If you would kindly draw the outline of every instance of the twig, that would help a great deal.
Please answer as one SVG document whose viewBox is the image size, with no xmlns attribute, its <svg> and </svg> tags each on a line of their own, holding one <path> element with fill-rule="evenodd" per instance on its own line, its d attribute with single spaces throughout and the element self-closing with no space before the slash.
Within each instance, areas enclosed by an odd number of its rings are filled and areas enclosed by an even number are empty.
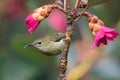
<svg viewBox="0 0 120 80">
<path fill-rule="evenodd" d="M 67 67 L 67 58 L 70 44 L 73 34 L 73 30 L 72 25 L 68 25 L 68 27 L 66 33 L 66 39 L 64 48 L 63 53 L 60 59 L 59 68 L 59 76 L 58 80 L 66 80 L 65 71 L 66 73 Z"/>
<path fill-rule="evenodd" d="M 55 4 L 51 4 L 53 5 L 50 5 L 52 9 L 57 9 L 61 11 L 66 14 L 66 10 L 65 12 L 63 8 L 61 5 Z"/>
<path fill-rule="evenodd" d="M 72 5 L 72 4 L 71 0 L 67 0 L 67 12 L 70 13 L 71 13 Z"/>
<path fill-rule="evenodd" d="M 76 19 L 73 20 L 76 21 L 80 20 L 82 16 L 84 13 L 84 11 L 85 13 L 88 8 L 88 6 L 86 6 L 86 8 L 81 12 L 80 12 L 76 18 Z"/>
<path fill-rule="evenodd" d="M 75 9 L 78 8 L 79 5 L 81 0 L 76 0 L 75 7 L 74 6 Z"/>
<path fill-rule="evenodd" d="M 81 0 L 76 0 L 75 6 L 74 7 L 73 14 L 76 14 L 78 10 L 78 6 L 79 6 Z"/>
<path fill-rule="evenodd" d="M 64 0 L 64 11 L 66 11 L 66 5 L 67 3 L 66 2 L 68 1 Z"/>
</svg>

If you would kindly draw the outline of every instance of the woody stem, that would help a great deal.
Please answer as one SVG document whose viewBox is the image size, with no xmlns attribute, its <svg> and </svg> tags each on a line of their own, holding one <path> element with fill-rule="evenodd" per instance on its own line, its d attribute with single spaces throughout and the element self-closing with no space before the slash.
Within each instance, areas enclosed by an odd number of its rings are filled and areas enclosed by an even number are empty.
<svg viewBox="0 0 120 80">
<path fill-rule="evenodd" d="M 59 66 L 59 76 L 58 80 L 66 80 L 65 71 L 66 73 L 67 67 L 67 62 L 68 62 L 67 58 L 70 44 L 73 34 L 73 30 L 72 25 L 68 25 L 68 27 L 66 33 L 66 37 L 65 44 L 62 56 L 61 55 Z"/>
</svg>

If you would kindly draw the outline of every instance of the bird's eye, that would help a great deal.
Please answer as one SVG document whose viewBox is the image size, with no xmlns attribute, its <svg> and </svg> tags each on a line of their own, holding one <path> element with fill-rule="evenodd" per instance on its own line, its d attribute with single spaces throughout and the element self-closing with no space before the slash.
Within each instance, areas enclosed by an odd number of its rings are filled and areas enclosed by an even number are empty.
<svg viewBox="0 0 120 80">
<path fill-rule="evenodd" d="M 38 42 L 38 44 L 41 44 L 41 42 Z"/>
</svg>

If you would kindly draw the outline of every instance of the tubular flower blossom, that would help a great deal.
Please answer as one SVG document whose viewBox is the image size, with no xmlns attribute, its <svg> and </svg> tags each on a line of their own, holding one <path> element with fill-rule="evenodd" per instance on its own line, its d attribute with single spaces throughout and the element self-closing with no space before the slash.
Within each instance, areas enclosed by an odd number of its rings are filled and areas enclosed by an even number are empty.
<svg viewBox="0 0 120 80">
<path fill-rule="evenodd" d="M 92 45 L 92 48 L 95 46 L 99 47 L 101 43 L 102 44 L 107 45 L 107 40 L 113 41 L 119 34 L 117 32 L 116 33 L 114 28 L 109 28 L 105 26 L 102 20 L 98 19 L 98 17 L 94 16 L 93 16 L 89 18 L 89 28 L 91 29 L 92 33 L 95 37 Z"/>
<path fill-rule="evenodd" d="M 30 32 L 32 34 L 38 26 L 41 21 L 45 18 L 48 17 L 48 16 L 52 9 L 51 10 L 51 6 L 50 6 L 44 5 L 46 6 L 43 6 L 34 10 L 32 14 L 28 15 L 26 18 L 26 27 L 28 28 L 28 32 Z"/>
<path fill-rule="evenodd" d="M 40 21 L 34 18 L 33 19 L 33 14 L 31 14 L 27 16 L 26 19 L 26 27 L 28 28 L 28 32 L 32 34 L 33 31 L 34 33 L 34 31 L 38 26 L 40 22 Z"/>
</svg>

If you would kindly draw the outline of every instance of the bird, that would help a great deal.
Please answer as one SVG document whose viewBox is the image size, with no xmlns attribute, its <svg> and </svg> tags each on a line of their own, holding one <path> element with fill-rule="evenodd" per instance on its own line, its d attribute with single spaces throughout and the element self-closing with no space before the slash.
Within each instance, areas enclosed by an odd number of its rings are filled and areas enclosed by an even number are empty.
<svg viewBox="0 0 120 80">
<path fill-rule="evenodd" d="M 49 34 L 35 40 L 33 42 L 26 45 L 25 45 L 24 49 L 25 48 L 29 46 L 32 46 L 36 48 L 43 54 L 48 56 L 52 56 L 61 54 L 63 50 L 65 43 L 65 34 L 63 33 L 51 33 L 53 34 Z"/>
</svg>

